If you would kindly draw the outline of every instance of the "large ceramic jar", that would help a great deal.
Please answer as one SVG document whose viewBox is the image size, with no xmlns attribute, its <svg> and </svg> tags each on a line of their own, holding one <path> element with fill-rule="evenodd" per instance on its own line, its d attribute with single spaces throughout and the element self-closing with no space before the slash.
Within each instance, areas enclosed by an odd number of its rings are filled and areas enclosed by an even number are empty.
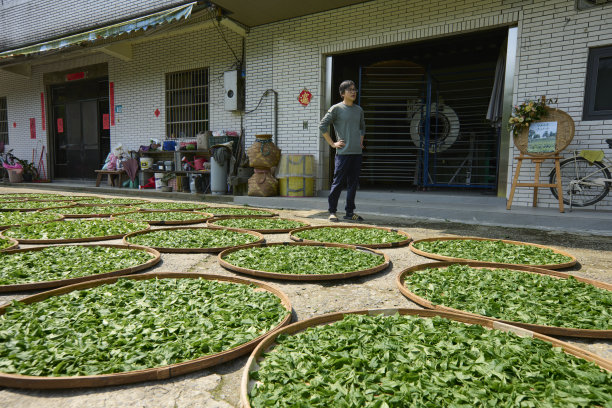
<svg viewBox="0 0 612 408">
<path fill-rule="evenodd" d="M 247 151 L 250 166 L 256 168 L 271 168 L 276 166 L 280 160 L 281 150 L 272 142 L 272 135 L 256 135 L 256 140 L 249 148 Z"/>
</svg>

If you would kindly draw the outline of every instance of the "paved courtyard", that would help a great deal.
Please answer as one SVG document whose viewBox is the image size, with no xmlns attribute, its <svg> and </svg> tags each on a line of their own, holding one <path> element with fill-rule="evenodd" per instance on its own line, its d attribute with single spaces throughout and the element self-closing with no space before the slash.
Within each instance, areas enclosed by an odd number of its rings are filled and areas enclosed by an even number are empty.
<svg viewBox="0 0 612 408">
<path fill-rule="evenodd" d="M 166 380 L 121 386 L 102 388 L 53 391 L 37 391 L 0 388 L 0 407 L 24 408 L 28 407 L 94 408 L 135 407 L 239 407 L 240 380 L 248 355 L 233 361 L 190 374 Z M 413 253 L 406 247 L 382 250 L 391 258 L 392 266 L 379 273 L 361 278 L 318 283 L 307 283 L 265 280 L 288 295 L 294 310 L 294 321 L 301 320 L 325 313 L 361 309 L 390 308 L 418 308 L 418 306 L 405 298 L 396 287 L 395 278 L 404 268 L 433 261 Z M 577 257 L 579 263 L 565 272 L 589 278 L 612 283 L 612 237 L 607 237 L 525 229 L 497 227 L 441 222 L 413 221 L 391 217 L 378 216 L 369 218 L 365 224 L 398 228 L 410 234 L 413 239 L 454 235 L 510 239 L 548 245 L 568 252 Z M 162 262 L 148 272 L 189 272 L 236 276 L 240 275 L 221 268 L 218 264 L 216 255 L 202 254 L 162 254 Z M 612 341 L 564 339 L 606 358 L 612 359 Z M 325 215 L 319 210 L 279 211 L 282 217 L 304 220 L 314 225 L 328 224 Z M 267 242 L 278 242 L 289 241 L 288 233 L 266 235 Z M 0 303 L 24 297 L 34 292 L 0 295 Z M 4 192 L 12 192 L 11 188 L 0 188 Z M 119 239 L 104 243 L 120 243 Z"/>
</svg>

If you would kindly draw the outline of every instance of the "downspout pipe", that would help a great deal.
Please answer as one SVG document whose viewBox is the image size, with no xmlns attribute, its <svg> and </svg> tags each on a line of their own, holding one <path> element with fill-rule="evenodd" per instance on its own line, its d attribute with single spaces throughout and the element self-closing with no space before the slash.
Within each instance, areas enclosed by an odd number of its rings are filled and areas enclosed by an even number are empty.
<svg viewBox="0 0 612 408">
<path fill-rule="evenodd" d="M 278 92 L 273 89 L 269 89 L 265 91 L 266 94 L 273 93 L 273 104 L 272 108 L 273 120 L 272 128 L 273 136 L 273 141 L 275 145 L 278 145 Z"/>
</svg>

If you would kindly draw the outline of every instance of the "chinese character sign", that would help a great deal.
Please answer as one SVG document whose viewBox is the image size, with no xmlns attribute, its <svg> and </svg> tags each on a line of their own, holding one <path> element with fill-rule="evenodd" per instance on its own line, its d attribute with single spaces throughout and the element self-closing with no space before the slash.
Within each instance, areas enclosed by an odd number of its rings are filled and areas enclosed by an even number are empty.
<svg viewBox="0 0 612 408">
<path fill-rule="evenodd" d="M 304 88 L 301 92 L 298 97 L 298 100 L 301 105 L 305 107 L 309 104 L 311 100 L 313 95 L 312 94 L 308 89 Z"/>
</svg>

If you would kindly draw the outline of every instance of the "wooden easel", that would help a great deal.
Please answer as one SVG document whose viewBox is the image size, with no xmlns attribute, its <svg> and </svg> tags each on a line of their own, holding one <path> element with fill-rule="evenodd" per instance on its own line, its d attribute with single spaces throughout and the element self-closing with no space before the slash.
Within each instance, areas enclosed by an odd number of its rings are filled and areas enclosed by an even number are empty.
<svg viewBox="0 0 612 408">
<path fill-rule="evenodd" d="M 543 122 L 557 122 L 557 133 L 554 151 L 549 153 L 533 153 L 529 151 L 529 127 L 525 128 L 517 135 L 513 139 L 515 145 L 520 152 L 519 156 L 514 158 L 518 161 L 506 209 L 510 211 L 516 187 L 534 187 L 533 202 L 533 207 L 537 207 L 538 193 L 538 188 L 556 188 L 558 193 L 559 211 L 563 213 L 564 209 L 560 162 L 562 158 L 559 153 L 569 145 L 574 136 L 575 128 L 573 120 L 568 114 L 558 109 L 547 107 L 547 113 L 543 118 L 532 123 Z M 544 183 L 540 183 L 540 171 L 542 162 L 549 159 L 555 161 L 556 180 L 556 184 Z M 523 160 L 531 160 L 535 165 L 535 175 L 533 183 L 519 183 L 518 181 Z M 541 97 L 542 102 L 546 102 L 546 96 Z"/>
<path fill-rule="evenodd" d="M 545 188 L 556 187 L 558 192 L 559 210 L 562 214 L 564 212 L 563 195 L 562 182 L 561 184 L 560 160 L 562 157 L 557 155 L 553 156 L 526 156 L 522 154 L 516 158 L 518 161 L 507 205 L 507 210 L 510 210 L 512 203 L 516 187 L 534 187 L 533 200 L 533 207 L 537 207 L 538 193 L 538 188 Z M 556 184 L 544 183 L 539 183 L 541 163 L 548 159 L 555 160 L 556 180 Z M 523 159 L 531 160 L 536 165 L 534 183 L 519 183 L 518 181 Z"/>
</svg>

